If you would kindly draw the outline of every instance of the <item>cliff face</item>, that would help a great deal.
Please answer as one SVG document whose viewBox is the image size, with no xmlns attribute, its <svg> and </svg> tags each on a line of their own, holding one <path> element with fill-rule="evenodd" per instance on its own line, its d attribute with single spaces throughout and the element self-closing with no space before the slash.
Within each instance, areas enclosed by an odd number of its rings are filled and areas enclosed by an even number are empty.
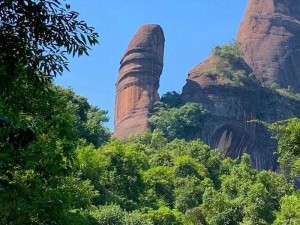
<svg viewBox="0 0 300 225">
<path fill-rule="evenodd" d="M 295 90 L 300 91 L 300 70 L 299 66 L 300 54 L 300 0 L 249 0 L 245 15 L 238 32 L 237 39 L 240 42 L 245 61 L 250 65 L 254 72 L 256 77 L 264 84 L 268 84 L 277 83 L 280 87 L 287 88 L 289 86 Z"/>
<path fill-rule="evenodd" d="M 241 54 L 235 57 L 215 53 L 190 71 L 181 95 L 183 102 L 193 102 L 200 103 L 211 112 L 211 116 L 204 122 L 204 127 L 189 138 L 199 138 L 214 148 L 218 148 L 223 154 L 234 158 L 239 157 L 244 153 L 249 153 L 254 168 L 261 169 L 276 169 L 277 165 L 276 146 L 276 142 L 266 128 L 253 120 L 259 120 L 267 122 L 272 122 L 300 116 L 300 100 L 271 89 L 267 86 L 274 83 L 281 88 L 287 88 L 298 91 L 300 90 L 300 0 L 249 0 L 248 5 L 237 36 L 237 40 L 240 44 Z M 152 104 L 159 99 L 157 92 L 163 61 L 164 38 L 161 28 L 157 25 L 145 25 L 139 29 L 130 43 L 121 61 L 121 65 L 116 87 L 117 91 L 116 100 L 115 129 L 115 136 L 121 138 L 128 137 L 133 134 L 141 133 L 147 129 L 149 114 Z"/>
<path fill-rule="evenodd" d="M 217 76 L 222 77 L 222 74 L 216 74 L 215 69 L 219 60 L 216 56 L 212 56 L 192 69 L 189 73 L 186 85 L 184 87 L 181 95 L 183 102 L 195 102 L 201 104 L 211 112 L 211 117 L 206 120 L 203 127 L 193 138 L 199 138 L 213 148 L 216 148 L 226 156 L 234 158 L 240 157 L 242 154 L 246 153 L 250 155 L 251 163 L 256 169 L 270 169 L 275 170 L 277 166 L 277 157 L 275 153 L 277 142 L 271 138 L 271 135 L 264 126 L 253 120 L 259 120 L 267 122 L 273 122 L 286 119 L 295 116 L 300 116 L 300 101 L 283 96 L 271 89 L 262 87 L 260 84 L 254 81 L 242 85 L 222 84 Z M 246 65 L 245 70 L 249 69 Z"/>
<path fill-rule="evenodd" d="M 159 100 L 159 96 L 157 92 L 159 85 L 159 79 L 163 68 L 164 40 L 163 31 L 159 25 L 149 24 L 141 27 L 136 33 L 130 42 L 121 60 L 120 64 L 119 75 L 116 84 L 115 115 L 115 127 L 114 136 L 120 138 L 128 137 L 134 134 L 144 132 L 148 127 L 149 110 L 154 102 Z"/>
<path fill-rule="evenodd" d="M 276 157 L 275 153 L 276 143 L 271 137 L 270 133 L 262 125 L 250 121 L 257 119 L 268 122 L 286 119 L 295 116 L 300 116 L 300 101 L 283 96 L 264 86 L 275 83 L 280 87 L 285 88 L 289 86 L 295 90 L 300 90 L 300 71 L 299 67 L 300 55 L 300 49 L 296 46 L 300 44 L 300 0 L 249 0 L 245 14 L 238 33 L 237 39 L 240 44 L 241 54 L 239 65 L 243 65 L 246 76 L 256 77 L 257 81 L 235 85 L 231 83 L 224 83 L 220 77 L 224 77 L 223 73 L 215 70 L 220 60 L 217 56 L 212 56 L 192 69 L 189 73 L 187 82 L 183 89 L 182 98 L 185 102 L 195 102 L 203 104 L 212 114 L 211 119 L 207 120 L 201 133 L 195 134 L 212 147 L 217 148 L 227 156 L 238 157 L 245 153 L 250 154 L 253 166 L 258 169 L 276 169 Z"/>
<path fill-rule="evenodd" d="M 221 71 L 215 70 L 222 59 L 214 54 L 203 62 L 196 66 L 189 72 L 187 82 L 183 89 L 181 96 L 184 102 L 195 102 L 201 104 L 210 111 L 211 117 L 206 121 L 202 130 L 195 135 L 213 148 L 216 148 L 226 156 L 236 158 L 240 156 L 244 153 L 250 154 L 252 163 L 257 169 L 270 168 L 274 169 L 276 165 L 276 159 L 273 154 L 273 149 L 267 149 L 274 146 L 267 131 L 261 125 L 251 122 L 247 122 L 257 119 L 258 110 L 260 102 L 259 95 L 259 86 L 254 82 L 247 85 L 242 84 L 234 85 L 228 82 L 224 82 L 225 78 Z M 244 65 L 243 70 L 249 74 L 253 71 L 247 65 L 241 57 L 238 63 Z"/>
</svg>

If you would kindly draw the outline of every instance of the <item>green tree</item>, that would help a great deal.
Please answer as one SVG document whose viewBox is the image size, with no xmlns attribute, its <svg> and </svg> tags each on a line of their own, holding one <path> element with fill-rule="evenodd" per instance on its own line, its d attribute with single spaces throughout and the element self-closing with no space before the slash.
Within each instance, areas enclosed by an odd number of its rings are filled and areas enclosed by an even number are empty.
<svg viewBox="0 0 300 225">
<path fill-rule="evenodd" d="M 290 193 L 291 187 L 285 180 L 283 175 L 272 172 L 263 171 L 259 172 L 251 168 L 248 156 L 244 156 L 240 164 L 230 168 L 229 174 L 222 175 L 221 180 L 221 188 L 218 190 L 210 188 L 206 190 L 203 199 L 203 207 L 208 223 L 215 224 L 271 224 L 275 218 L 275 213 L 279 208 L 280 199 L 285 195 Z"/>
<path fill-rule="evenodd" d="M 109 140 L 111 134 L 107 127 L 103 126 L 103 123 L 108 121 L 107 112 L 106 110 L 102 110 L 88 103 L 86 98 L 75 94 L 72 90 L 68 89 L 64 89 L 56 86 L 56 90 L 62 98 L 66 99 L 74 108 L 74 112 L 76 116 L 76 128 L 81 138 L 85 140 L 88 144 L 92 144 L 98 147 Z"/>
<path fill-rule="evenodd" d="M 201 183 L 201 180 L 197 178 L 194 176 L 188 176 L 188 177 L 176 179 L 175 184 L 174 194 L 175 198 L 175 202 L 174 207 L 183 213 L 198 206 L 202 203 L 202 198 L 204 191 L 204 187 Z"/>
<path fill-rule="evenodd" d="M 148 205 L 152 207 L 152 208 L 156 208 L 160 206 L 166 206 L 173 207 L 174 201 L 174 197 L 173 193 L 174 187 L 174 176 L 172 167 L 164 166 L 159 166 L 151 168 L 143 173 L 143 178 L 146 185 L 146 192 L 143 197 L 143 199 L 144 205 Z"/>
<path fill-rule="evenodd" d="M 69 5 L 57 0 L 27 0 L 23 1 L 11 0 L 5 0 L 0 3 L 0 119 L 0 192 L 1 223 L 6 224 L 75 224 L 85 220 L 82 210 L 90 207 L 92 198 L 97 195 L 89 181 L 80 180 L 73 172 L 73 166 L 75 158 L 74 152 L 79 142 L 79 133 L 76 124 L 79 120 L 75 113 L 76 108 L 74 104 L 66 100 L 63 95 L 51 84 L 52 78 L 61 73 L 69 66 L 66 55 L 71 53 L 80 55 L 86 54 L 90 46 L 97 43 L 98 34 L 84 22 L 77 19 L 79 14 L 71 10 Z"/>
<path fill-rule="evenodd" d="M 152 127 L 162 132 L 164 136 L 170 140 L 174 140 L 175 138 L 184 139 L 184 138 L 189 139 L 196 133 L 201 131 L 204 119 L 208 116 L 208 111 L 202 107 L 202 105 L 195 103 L 188 103 L 179 108 L 174 108 L 166 109 L 162 107 L 157 111 L 149 118 L 149 122 Z"/>
<path fill-rule="evenodd" d="M 96 219 L 90 219 L 93 221 L 92 225 L 124 225 L 123 220 L 124 215 L 125 217 L 125 213 L 119 206 L 115 205 L 111 205 L 107 206 L 101 206 L 96 210 L 94 209 L 91 213 L 92 217 Z"/>
<path fill-rule="evenodd" d="M 90 211 L 89 225 L 153 225 L 151 221 L 148 219 L 142 214 L 138 212 L 133 212 L 129 213 L 120 208 L 118 205 L 104 205 L 106 206 L 101 206 Z"/>
<path fill-rule="evenodd" d="M 49 81 L 52 77 L 62 73 L 64 68 L 67 68 L 68 64 L 66 56 L 68 54 L 79 55 L 88 54 L 89 46 L 97 43 L 98 34 L 94 32 L 94 28 L 87 25 L 84 21 L 78 20 L 78 13 L 70 9 L 70 5 L 59 0 L 26 0 L 22 1 L 14 0 L 2 0 L 0 7 L 0 18 L 1 22 L 0 27 L 0 52 L 1 78 L 0 83 L 2 92 L 9 91 L 12 86 L 12 82 L 17 80 L 19 69 L 22 69 L 31 76 L 26 77 L 30 83 L 43 84 L 43 81 Z"/>
<path fill-rule="evenodd" d="M 71 224 L 72 210 L 88 208 L 91 204 L 91 199 L 97 195 L 90 183 L 91 182 L 79 180 L 73 172 L 73 163 L 75 159 L 75 151 L 80 136 L 76 130 L 76 118 L 74 105 L 64 98 L 56 92 L 46 100 L 49 106 L 45 105 L 45 108 L 38 106 L 35 114 L 22 116 L 15 123 L 7 122 L 1 127 L 0 176 L 0 196 L 1 218 L 3 223 L 28 224 L 54 223 Z M 33 135 L 29 140 L 28 134 Z"/>
<path fill-rule="evenodd" d="M 146 156 L 133 145 L 129 144 L 122 144 L 117 141 L 112 141 L 105 145 L 104 145 L 99 149 L 94 149 L 91 145 L 77 150 L 77 154 L 80 173 L 82 174 L 82 178 L 91 180 L 97 190 L 99 190 L 101 198 L 97 200 L 96 204 L 118 204 L 123 208 L 129 210 L 135 209 L 139 203 L 139 198 L 144 188 L 144 184 L 142 178 L 142 170 L 146 169 L 148 165 L 147 164 Z"/>
<path fill-rule="evenodd" d="M 170 92 L 168 92 L 163 95 L 162 96 L 160 100 L 160 102 L 161 102 L 168 108 L 177 108 L 181 106 L 182 106 L 182 101 L 179 93 L 178 93 L 174 91 Z"/>
<path fill-rule="evenodd" d="M 276 218 L 276 219 L 273 224 L 276 225 L 287 225 L 287 224 L 291 225 L 295 225 L 300 223 L 300 203 L 299 192 L 298 194 L 288 195 L 290 196 L 285 196 L 281 199 L 280 206 L 280 211 L 277 213 Z"/>
<path fill-rule="evenodd" d="M 170 225 L 168 224 L 177 225 L 183 225 L 184 223 L 184 218 L 183 214 L 182 214 L 176 210 L 170 210 L 170 209 L 166 207 L 162 207 L 157 210 L 152 210 L 147 213 L 146 216 L 148 218 L 153 222 L 153 225 Z"/>
<path fill-rule="evenodd" d="M 300 120 L 297 118 L 292 118 L 287 120 L 274 123 L 270 125 L 266 125 L 273 131 L 276 136 L 278 140 L 278 147 L 279 159 L 280 167 L 289 181 L 294 181 L 292 180 L 300 175 Z"/>
</svg>

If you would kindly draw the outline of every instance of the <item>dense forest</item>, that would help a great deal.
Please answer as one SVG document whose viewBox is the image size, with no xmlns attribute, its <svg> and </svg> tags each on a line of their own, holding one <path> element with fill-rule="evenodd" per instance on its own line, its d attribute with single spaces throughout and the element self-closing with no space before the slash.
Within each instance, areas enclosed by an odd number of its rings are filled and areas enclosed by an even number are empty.
<svg viewBox="0 0 300 225">
<path fill-rule="evenodd" d="M 0 3 L 0 177 L 0 224 L 7 225 L 35 224 L 44 225 L 165 225 L 215 225 L 300 224 L 300 193 L 297 189 L 300 172 L 300 120 L 295 118 L 271 124 L 265 124 L 278 140 L 278 149 L 280 169 L 276 171 L 258 171 L 251 168 L 248 155 L 235 159 L 226 158 L 216 150 L 210 148 L 199 140 L 188 139 L 195 129 L 199 129 L 209 112 L 199 104 L 193 103 L 182 104 L 178 94 L 174 92 L 167 93 L 154 106 L 153 115 L 149 120 L 153 130 L 122 141 L 112 138 L 109 130 L 102 124 L 108 120 L 106 111 L 91 105 L 86 98 L 77 95 L 71 90 L 53 85 L 53 78 L 68 68 L 67 54 L 78 55 L 87 54 L 91 47 L 97 43 L 98 34 L 83 21 L 78 20 L 78 13 L 70 10 L 69 5 L 57 0 L 31 1 L 13 1 L 5 0 Z"/>
</svg>

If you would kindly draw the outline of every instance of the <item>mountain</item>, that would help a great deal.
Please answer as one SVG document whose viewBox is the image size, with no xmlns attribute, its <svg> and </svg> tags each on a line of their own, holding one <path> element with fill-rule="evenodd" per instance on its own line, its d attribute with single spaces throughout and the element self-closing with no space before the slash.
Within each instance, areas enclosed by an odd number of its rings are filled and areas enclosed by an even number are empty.
<svg viewBox="0 0 300 225">
<path fill-rule="evenodd" d="M 299 67 L 300 55 L 300 0 L 249 0 L 245 13 L 238 32 L 236 43 L 232 43 L 223 47 L 219 46 L 215 48 L 212 55 L 189 71 L 187 80 L 180 97 L 184 103 L 193 102 L 200 103 L 210 111 L 210 116 L 205 122 L 202 129 L 195 133 L 187 139 L 199 138 L 213 148 L 218 148 L 223 154 L 234 158 L 239 157 L 244 153 L 248 153 L 253 166 L 258 169 L 270 169 L 275 170 L 277 166 L 277 157 L 275 153 L 277 145 L 271 134 L 263 124 L 256 121 L 272 122 L 300 116 L 300 98 L 294 93 L 300 90 L 300 71 Z M 158 98 L 157 90 L 163 63 L 163 44 L 164 40 L 161 28 L 157 25 L 146 25 L 140 28 L 132 40 L 122 60 L 117 86 L 115 129 L 115 136 L 121 138 L 129 137 L 133 134 L 141 133 L 149 128 L 147 120 L 151 114 L 151 107 Z M 160 34 L 150 31 L 146 27 L 158 28 Z"/>
</svg>

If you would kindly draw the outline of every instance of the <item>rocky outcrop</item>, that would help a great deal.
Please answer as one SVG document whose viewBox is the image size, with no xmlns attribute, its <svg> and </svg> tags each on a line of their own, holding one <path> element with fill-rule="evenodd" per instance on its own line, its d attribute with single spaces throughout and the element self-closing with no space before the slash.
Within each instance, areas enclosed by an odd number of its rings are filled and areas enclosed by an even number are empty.
<svg viewBox="0 0 300 225">
<path fill-rule="evenodd" d="M 206 120 L 202 129 L 195 133 L 193 138 L 199 138 L 213 148 L 216 148 L 226 156 L 237 158 L 246 153 L 250 155 L 252 165 L 257 169 L 270 169 L 275 170 L 277 166 L 277 157 L 275 153 L 277 143 L 276 142 L 266 128 L 254 120 L 259 120 L 267 122 L 272 122 L 289 118 L 295 116 L 300 116 L 300 100 L 298 100 L 283 96 L 271 89 L 261 86 L 260 83 L 250 78 L 237 85 L 227 82 L 218 69 L 218 64 L 222 59 L 214 55 L 193 68 L 189 73 L 186 85 L 184 87 L 181 95 L 183 102 L 194 102 L 202 104 L 211 114 L 210 118 Z M 252 71 L 241 57 L 234 68 L 238 68 L 245 71 L 245 74 L 252 75 Z"/>
<path fill-rule="evenodd" d="M 262 84 L 270 84 L 275 83 L 284 88 L 288 88 L 289 86 L 293 89 L 299 91 L 300 89 L 300 69 L 299 65 L 300 59 L 300 0 L 249 0 L 245 15 L 238 32 L 237 39 L 240 42 L 245 61 L 251 66 L 257 79 L 261 81 Z"/>
<path fill-rule="evenodd" d="M 226 155 L 234 158 L 239 157 L 244 153 L 249 153 L 254 168 L 261 169 L 276 169 L 276 142 L 266 128 L 259 123 L 252 122 L 255 120 L 272 122 L 300 115 L 300 101 L 289 96 L 285 96 L 265 86 L 275 83 L 282 88 L 288 88 L 300 91 L 300 71 L 299 67 L 300 57 L 300 0 L 249 0 L 247 8 L 238 33 L 237 39 L 240 44 L 241 54 L 240 62 L 232 67 L 244 70 L 247 77 L 248 82 L 236 85 L 226 81 L 226 76 L 216 69 L 221 58 L 214 55 L 192 69 L 189 73 L 187 82 L 183 89 L 182 98 L 185 102 L 195 102 L 203 104 L 211 113 L 211 118 L 206 121 L 202 130 L 198 132 L 195 136 L 202 139 L 212 147 L 217 148 Z"/>
<path fill-rule="evenodd" d="M 121 60 L 120 64 L 119 75 L 116 84 L 115 115 L 115 126 L 114 137 L 123 138 L 131 136 L 131 135 L 144 132 L 148 127 L 149 110 L 154 102 L 159 100 L 159 96 L 157 91 L 159 86 L 159 80 L 163 67 L 164 43 L 164 36 L 163 31 L 159 25 L 149 24 L 141 27 L 136 33 L 132 39 Z"/>
<path fill-rule="evenodd" d="M 203 104 L 211 113 L 211 118 L 205 122 L 204 128 L 195 135 L 207 143 L 212 147 L 217 148 L 226 155 L 236 158 L 245 153 L 249 154 L 254 167 L 258 169 L 276 169 L 276 156 L 273 152 L 276 148 L 276 142 L 266 128 L 259 123 L 250 122 L 257 119 L 268 122 L 286 119 L 295 116 L 300 116 L 300 101 L 287 96 L 282 95 L 275 91 L 265 87 L 275 83 L 282 88 L 288 88 L 300 91 L 300 69 L 299 65 L 300 57 L 300 0 L 249 0 L 248 5 L 237 36 L 241 51 L 240 65 L 244 65 L 245 74 L 255 76 L 257 80 L 247 84 L 237 85 L 226 82 L 222 84 L 223 74 L 215 69 L 221 59 L 216 56 L 212 56 L 192 69 L 189 73 L 187 82 L 183 89 L 182 98 L 185 102 L 197 102 Z"/>
<path fill-rule="evenodd" d="M 287 119 L 291 117 L 300 117 L 300 99 L 270 88 L 269 85 L 274 83 L 281 88 L 300 91 L 300 0 L 249 0 L 245 15 L 238 32 L 237 39 L 240 44 L 241 55 L 231 55 L 236 49 L 225 54 L 217 50 L 203 62 L 191 69 L 181 95 L 183 102 L 193 102 L 200 103 L 210 111 L 210 117 L 205 121 L 202 129 L 194 132 L 187 139 L 199 138 L 214 148 L 218 148 L 224 155 L 236 158 L 245 153 L 249 154 L 253 166 L 258 169 L 270 169 L 275 170 L 277 166 L 276 142 L 266 128 L 254 120 L 269 122 Z M 157 25 L 146 25 L 140 28 L 130 43 L 121 61 L 121 65 L 116 86 L 117 90 L 115 122 L 115 136 L 122 138 L 145 131 L 148 127 L 147 121 L 152 104 L 159 99 L 157 92 L 163 61 L 164 38 L 161 28 Z"/>
</svg>

